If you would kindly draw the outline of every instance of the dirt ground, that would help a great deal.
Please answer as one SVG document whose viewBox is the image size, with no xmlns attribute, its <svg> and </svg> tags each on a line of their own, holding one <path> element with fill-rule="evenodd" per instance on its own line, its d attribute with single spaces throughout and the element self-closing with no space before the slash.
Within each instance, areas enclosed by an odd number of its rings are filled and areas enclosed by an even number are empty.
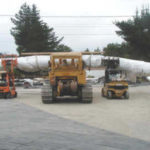
<svg viewBox="0 0 150 150">
<path fill-rule="evenodd" d="M 92 104 L 82 104 L 74 101 L 68 102 L 63 101 L 58 103 L 50 104 L 42 104 L 40 94 L 41 89 L 27 89 L 19 88 L 17 89 L 18 93 L 18 98 L 14 100 L 34 107 L 39 109 L 56 115 L 65 118 L 83 123 L 87 125 L 99 128 L 118 133 L 132 137 L 138 138 L 143 140 L 150 141 L 150 90 L 149 92 L 150 86 L 145 86 L 131 87 L 129 88 L 130 94 L 130 100 L 125 100 L 117 99 L 109 100 L 101 97 L 101 86 L 93 86 L 94 99 Z"/>
</svg>

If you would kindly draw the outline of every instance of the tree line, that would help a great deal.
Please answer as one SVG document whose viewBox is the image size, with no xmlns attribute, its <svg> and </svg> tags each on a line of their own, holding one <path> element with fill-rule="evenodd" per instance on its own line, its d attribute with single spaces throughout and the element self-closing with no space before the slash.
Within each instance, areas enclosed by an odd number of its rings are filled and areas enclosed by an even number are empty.
<svg viewBox="0 0 150 150">
<path fill-rule="evenodd" d="M 130 19 L 126 21 L 118 21 L 114 23 L 119 29 L 119 31 L 116 31 L 117 35 L 124 39 L 124 42 L 120 44 L 116 43 L 111 43 L 107 45 L 104 49 L 104 54 L 106 55 L 123 57 L 128 58 L 141 60 L 150 61 L 150 11 L 149 7 L 144 8 L 144 7 L 140 10 L 142 11 L 136 10 L 135 17 L 132 18 L 134 19 Z"/>
<path fill-rule="evenodd" d="M 62 44 L 63 38 L 64 37 L 58 37 L 54 31 L 54 28 L 50 27 L 42 20 L 41 21 L 40 13 L 36 6 L 36 5 L 29 6 L 25 2 L 21 7 L 19 11 L 15 16 L 14 18 L 11 18 L 12 24 L 13 22 L 14 26 L 11 30 L 11 34 L 14 38 L 17 46 L 17 50 L 19 54 L 22 52 L 62 52 L 66 51 L 69 52 L 73 50 L 68 46 L 64 44 Z M 118 43 L 110 43 L 105 47 L 102 50 L 104 54 L 104 55 L 111 56 L 115 56 L 141 60 L 150 61 L 150 11 L 149 7 L 144 8 L 144 6 L 140 11 L 136 10 L 135 16 L 131 19 L 129 19 L 126 21 L 116 21 L 114 24 L 120 29 L 115 33 L 119 36 L 125 41 L 120 44 Z M 101 52 L 100 48 L 97 48 L 93 51 L 97 52 Z M 84 51 L 90 51 L 88 48 Z"/>
</svg>

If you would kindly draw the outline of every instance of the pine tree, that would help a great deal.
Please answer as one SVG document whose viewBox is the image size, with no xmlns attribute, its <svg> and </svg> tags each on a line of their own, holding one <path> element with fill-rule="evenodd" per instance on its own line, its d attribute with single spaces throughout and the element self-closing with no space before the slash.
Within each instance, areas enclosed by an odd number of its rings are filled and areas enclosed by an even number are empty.
<svg viewBox="0 0 150 150">
<path fill-rule="evenodd" d="M 55 49 L 59 44 L 62 40 L 63 38 L 58 39 L 58 37 L 56 36 L 53 28 L 49 28 L 47 24 L 40 19 L 39 10 L 38 11 L 36 5 L 32 5 L 32 7 L 31 7 L 25 3 L 21 6 L 21 7 L 18 13 L 18 14 L 15 15 L 15 18 L 11 18 L 12 23 L 16 26 L 11 29 L 11 33 L 15 40 L 15 42 L 17 46 L 17 50 L 19 53 L 24 52 L 50 52 L 55 51 Z"/>
<path fill-rule="evenodd" d="M 87 48 L 83 51 L 85 52 L 89 52 L 91 51 Z"/>
<path fill-rule="evenodd" d="M 124 39 L 131 48 L 133 50 L 130 52 L 133 57 L 133 58 L 138 59 L 149 61 L 150 61 L 150 11 L 149 7 L 145 8 L 143 7 L 140 14 L 137 9 L 136 14 L 136 16 L 132 19 L 130 19 L 126 21 L 117 22 L 115 23 L 116 25 L 120 30 L 116 32 L 116 33 Z"/>
<path fill-rule="evenodd" d="M 95 50 L 94 48 L 94 52 L 101 52 L 100 48 L 98 46 Z"/>
<path fill-rule="evenodd" d="M 58 52 L 71 52 L 73 50 L 68 46 L 63 44 L 59 44 L 56 48 L 55 51 Z"/>
</svg>

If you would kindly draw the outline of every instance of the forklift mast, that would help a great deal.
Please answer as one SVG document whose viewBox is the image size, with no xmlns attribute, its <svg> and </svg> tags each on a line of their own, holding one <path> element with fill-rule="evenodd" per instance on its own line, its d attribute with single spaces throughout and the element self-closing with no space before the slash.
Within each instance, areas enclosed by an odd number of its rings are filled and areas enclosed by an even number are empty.
<svg viewBox="0 0 150 150">
<path fill-rule="evenodd" d="M 1 61 L 4 71 L 6 71 L 10 73 L 13 73 L 14 72 L 14 68 L 17 64 L 17 55 L 1 55 L 0 58 L 1 56 Z"/>
<path fill-rule="evenodd" d="M 106 57 L 102 59 L 102 66 L 106 67 L 106 69 L 117 69 L 119 65 L 120 61 L 119 63 L 119 58 L 113 57 Z"/>
<path fill-rule="evenodd" d="M 109 76 L 113 70 L 115 71 L 116 69 L 116 72 L 119 65 L 119 58 L 113 57 L 106 57 L 102 59 L 102 66 L 106 67 L 105 68 L 105 83 L 106 83 L 110 82 L 109 77 Z"/>
<path fill-rule="evenodd" d="M 6 78 L 6 79 L 8 82 L 8 84 L 10 84 L 14 86 L 15 79 L 14 74 L 14 68 L 17 64 L 17 55 L 1 55 L 1 61 L 4 71 L 6 71 L 6 75 L 7 73 Z M 15 90 L 15 87 L 14 88 Z"/>
</svg>

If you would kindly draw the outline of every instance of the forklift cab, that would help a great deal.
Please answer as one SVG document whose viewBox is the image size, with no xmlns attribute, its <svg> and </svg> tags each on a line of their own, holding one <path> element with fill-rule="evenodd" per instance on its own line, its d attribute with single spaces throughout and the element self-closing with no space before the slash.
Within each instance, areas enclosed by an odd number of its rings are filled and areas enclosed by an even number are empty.
<svg viewBox="0 0 150 150">
<path fill-rule="evenodd" d="M 109 69 L 105 71 L 105 83 L 108 83 L 114 81 L 126 81 L 126 74 L 122 71 L 124 70 L 111 69 Z"/>
<path fill-rule="evenodd" d="M 0 71 L 0 87 L 6 87 L 8 84 L 6 80 L 6 71 Z"/>
</svg>

